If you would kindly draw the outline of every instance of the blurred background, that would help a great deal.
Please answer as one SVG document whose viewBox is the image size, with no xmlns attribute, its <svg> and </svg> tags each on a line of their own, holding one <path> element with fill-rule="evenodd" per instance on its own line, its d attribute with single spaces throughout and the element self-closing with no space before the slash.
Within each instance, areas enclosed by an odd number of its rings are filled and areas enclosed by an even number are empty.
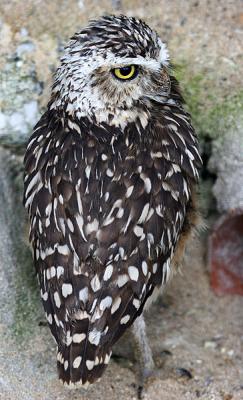
<svg viewBox="0 0 243 400">
<path fill-rule="evenodd" d="M 58 383 L 55 365 L 55 347 L 44 319 L 27 239 L 26 218 L 22 205 L 22 161 L 26 139 L 46 106 L 53 75 L 64 47 L 70 36 L 87 24 L 88 20 L 106 13 L 122 13 L 144 19 L 168 45 L 175 68 L 175 74 L 179 80 L 199 138 L 204 165 L 201 176 L 199 202 L 205 226 L 189 246 L 181 273 L 176 275 L 166 290 L 163 299 L 153 305 L 147 317 L 149 334 L 157 362 L 161 367 L 158 376 L 147 389 L 146 399 L 157 400 L 191 399 L 214 400 L 239 400 L 243 398 L 243 373 L 242 360 L 243 326 L 243 102 L 242 76 L 243 72 L 243 2 L 239 0 L 149 0 L 109 0 L 105 1 L 71 0 L 24 0 L 1 0 L 0 5 L 0 375 L 0 399 L 23 400 L 117 399 L 136 399 L 134 361 L 120 356 L 113 359 L 100 383 L 92 387 L 87 394 L 78 391 L 69 392 Z"/>
</svg>

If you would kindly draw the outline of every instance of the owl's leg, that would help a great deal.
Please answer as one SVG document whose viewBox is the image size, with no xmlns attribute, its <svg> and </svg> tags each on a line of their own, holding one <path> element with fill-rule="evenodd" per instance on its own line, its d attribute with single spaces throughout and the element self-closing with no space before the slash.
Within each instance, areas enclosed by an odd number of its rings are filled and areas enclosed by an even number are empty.
<svg viewBox="0 0 243 400">
<path fill-rule="evenodd" d="M 138 378 L 139 380 L 138 395 L 141 399 L 141 394 L 146 381 L 150 377 L 154 374 L 155 370 L 155 364 L 153 358 L 151 347 L 150 347 L 146 332 L 146 327 L 143 315 L 142 313 L 135 321 L 132 328 L 135 341 L 135 352 L 136 358 L 139 363 L 139 374 Z"/>
</svg>

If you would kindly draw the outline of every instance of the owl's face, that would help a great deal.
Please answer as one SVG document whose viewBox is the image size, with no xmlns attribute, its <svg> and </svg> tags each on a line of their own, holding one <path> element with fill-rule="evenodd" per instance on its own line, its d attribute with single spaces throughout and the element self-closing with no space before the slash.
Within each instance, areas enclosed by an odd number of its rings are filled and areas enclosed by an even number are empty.
<svg viewBox="0 0 243 400">
<path fill-rule="evenodd" d="M 165 45 L 160 39 L 144 22 L 133 18 L 109 16 L 91 22 L 87 28 L 74 35 L 70 41 L 61 60 L 61 65 L 57 71 L 53 91 L 53 103 L 52 108 L 64 107 L 66 111 L 78 117 L 95 117 L 96 121 L 113 123 L 121 126 L 136 119 L 137 117 L 136 107 L 140 104 L 148 106 L 151 99 L 160 102 L 164 102 L 168 99 L 170 92 L 170 79 L 168 71 L 169 55 Z M 141 119 L 141 106 L 139 112 Z"/>
</svg>

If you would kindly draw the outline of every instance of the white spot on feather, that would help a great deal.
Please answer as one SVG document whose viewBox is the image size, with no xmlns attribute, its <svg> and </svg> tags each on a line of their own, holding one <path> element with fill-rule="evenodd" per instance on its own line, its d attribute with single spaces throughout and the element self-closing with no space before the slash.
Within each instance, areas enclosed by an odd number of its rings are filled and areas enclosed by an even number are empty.
<svg viewBox="0 0 243 400">
<path fill-rule="evenodd" d="M 107 296 L 103 299 L 102 299 L 99 306 L 102 311 L 106 310 L 105 309 L 110 307 L 112 303 L 112 298 L 109 296 Z"/>
<path fill-rule="evenodd" d="M 83 303 L 87 303 L 86 302 L 88 299 L 88 288 L 86 287 L 82 289 L 79 292 L 79 300 L 83 302 Z"/>
<path fill-rule="evenodd" d="M 61 304 L 60 296 L 59 295 L 57 291 L 54 293 L 54 300 L 57 308 L 60 308 Z"/>
<path fill-rule="evenodd" d="M 119 286 L 120 288 L 124 286 L 128 281 L 129 279 L 128 275 L 124 274 L 120 275 L 119 274 L 117 281 L 118 288 Z"/>
<path fill-rule="evenodd" d="M 148 266 L 146 261 L 143 261 L 142 264 L 142 269 L 144 276 L 146 276 L 148 272 Z"/>
<path fill-rule="evenodd" d="M 65 360 L 64 365 L 64 370 L 66 371 L 68 368 L 68 360 Z"/>
<path fill-rule="evenodd" d="M 126 324 L 130 319 L 130 315 L 126 315 L 121 319 L 120 324 Z"/>
<path fill-rule="evenodd" d="M 78 357 L 77 356 L 73 362 L 73 368 L 75 368 L 75 369 L 79 367 L 81 363 L 82 358 L 83 357 L 79 356 Z"/>
<path fill-rule="evenodd" d="M 114 173 L 111 169 L 108 168 L 106 172 L 106 175 L 109 177 L 113 177 Z"/>
<path fill-rule="evenodd" d="M 158 267 L 158 263 L 154 263 L 153 266 L 153 273 L 155 274 L 157 271 Z"/>
<path fill-rule="evenodd" d="M 87 359 L 86 364 L 88 370 L 92 370 L 94 366 L 94 361 L 92 360 L 88 360 Z"/>
<path fill-rule="evenodd" d="M 111 310 L 111 314 L 113 314 L 119 309 L 121 302 L 121 297 L 117 297 L 113 303 Z"/>
<path fill-rule="evenodd" d="M 80 343 L 86 338 L 86 334 L 82 333 L 78 334 L 79 333 L 75 333 L 73 336 L 73 343 Z"/>
<path fill-rule="evenodd" d="M 147 202 L 143 208 L 142 212 L 137 222 L 139 224 L 143 224 L 141 223 L 145 222 L 146 219 L 148 215 L 150 204 L 148 203 Z"/>
<path fill-rule="evenodd" d="M 94 331 L 90 331 L 89 336 L 88 338 L 90 343 L 96 345 L 97 347 L 100 341 L 101 333 L 101 332 L 96 329 L 92 330 Z"/>
<path fill-rule="evenodd" d="M 111 352 L 110 354 L 106 354 L 104 361 L 104 364 L 108 364 L 111 356 Z"/>
<path fill-rule="evenodd" d="M 140 306 L 140 301 L 138 299 L 134 299 L 132 303 L 137 310 Z"/>
<path fill-rule="evenodd" d="M 73 288 L 72 290 L 72 286 L 73 285 L 69 284 L 64 283 L 62 286 L 62 294 L 64 298 L 65 296 L 65 299 L 68 295 L 72 294 Z"/>
<path fill-rule="evenodd" d="M 52 314 L 48 314 L 50 315 L 47 315 L 47 320 L 49 324 L 52 324 L 53 321 Z"/>
<path fill-rule="evenodd" d="M 137 281 L 139 276 L 139 272 L 137 268 L 134 266 L 129 266 L 128 269 L 128 273 L 131 280 L 136 281 Z"/>
<path fill-rule="evenodd" d="M 28 194 L 34 186 L 36 184 L 37 184 L 40 179 L 40 172 L 37 172 L 31 180 L 27 188 L 25 194 L 26 199 L 28 195 Z"/>
<path fill-rule="evenodd" d="M 65 255 L 69 255 L 70 251 L 69 247 L 65 244 L 66 245 L 58 245 L 58 248 L 57 249 L 59 254 Z"/>
<path fill-rule="evenodd" d="M 64 268 L 62 266 L 58 266 L 57 269 L 57 278 L 59 279 L 61 275 L 65 274 L 64 273 Z"/>
<path fill-rule="evenodd" d="M 95 218 L 92 222 L 87 224 L 86 227 L 86 234 L 89 234 L 94 231 L 97 231 L 99 226 L 98 220 Z"/>
<path fill-rule="evenodd" d="M 50 272 L 51 278 L 55 277 L 56 273 L 56 269 L 53 265 L 50 269 Z"/>
<path fill-rule="evenodd" d="M 90 283 L 92 290 L 95 292 L 99 290 L 101 286 L 100 281 L 97 275 L 95 275 L 92 279 Z"/>
<path fill-rule="evenodd" d="M 42 290 L 41 291 L 41 298 L 45 301 L 47 301 L 48 297 L 48 292 L 44 292 L 44 294 Z"/>
<path fill-rule="evenodd" d="M 133 191 L 134 187 L 134 185 L 133 185 L 129 187 L 126 192 L 125 197 L 128 198 L 130 197 Z"/>
<path fill-rule="evenodd" d="M 105 270 L 104 277 L 103 275 L 103 280 L 105 281 L 109 280 L 112 275 L 113 271 L 113 267 L 111 264 L 107 266 Z"/>
<path fill-rule="evenodd" d="M 136 225 L 133 230 L 133 231 L 137 237 L 141 237 L 143 234 L 143 228 L 137 225 Z"/>
</svg>

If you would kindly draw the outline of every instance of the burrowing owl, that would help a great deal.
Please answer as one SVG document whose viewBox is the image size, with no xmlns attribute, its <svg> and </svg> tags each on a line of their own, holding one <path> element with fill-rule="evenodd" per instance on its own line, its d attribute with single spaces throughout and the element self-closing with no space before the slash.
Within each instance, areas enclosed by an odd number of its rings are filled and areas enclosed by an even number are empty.
<svg viewBox="0 0 243 400">
<path fill-rule="evenodd" d="M 201 161 L 198 150 L 198 142 L 188 114 L 184 109 L 182 97 L 176 80 L 171 74 L 168 50 L 156 33 L 140 20 L 123 16 L 106 16 L 92 22 L 84 29 L 74 35 L 67 46 L 56 73 L 51 98 L 46 111 L 37 124 L 29 141 L 25 157 L 24 204 L 28 211 L 30 222 L 30 239 L 34 252 L 34 259 L 47 320 L 58 347 L 57 363 L 60 380 L 69 385 L 92 383 L 101 376 L 110 359 L 112 347 L 130 325 L 136 323 L 135 333 L 141 346 L 145 369 L 152 367 L 153 362 L 149 346 L 146 339 L 144 323 L 141 316 L 145 303 L 156 287 L 166 284 L 173 265 L 173 259 L 177 258 L 195 218 L 194 193 Z"/>
</svg>

